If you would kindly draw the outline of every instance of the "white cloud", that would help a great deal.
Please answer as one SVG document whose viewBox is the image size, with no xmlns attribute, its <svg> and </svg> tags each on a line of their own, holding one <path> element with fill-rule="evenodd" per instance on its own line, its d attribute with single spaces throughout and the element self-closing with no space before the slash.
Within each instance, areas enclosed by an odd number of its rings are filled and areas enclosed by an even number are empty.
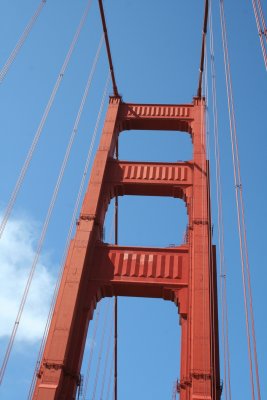
<svg viewBox="0 0 267 400">
<path fill-rule="evenodd" d="M 0 339 L 9 336 L 12 330 L 18 310 L 21 299 L 35 254 L 35 245 L 38 238 L 37 227 L 35 223 L 29 219 L 24 217 L 10 220 L 0 241 Z M 44 255 L 40 258 L 30 290 L 17 333 L 17 340 L 31 342 L 40 339 L 42 336 L 50 305 L 51 297 L 55 281 L 54 277 L 49 270 L 49 265 L 51 270 L 51 264 L 48 257 Z"/>
</svg>

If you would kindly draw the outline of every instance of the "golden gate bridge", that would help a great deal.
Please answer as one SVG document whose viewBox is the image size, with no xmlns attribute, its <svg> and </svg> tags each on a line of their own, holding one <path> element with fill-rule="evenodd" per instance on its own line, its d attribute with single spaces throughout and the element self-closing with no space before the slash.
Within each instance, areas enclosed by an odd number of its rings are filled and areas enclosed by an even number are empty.
<svg viewBox="0 0 267 400">
<path fill-rule="evenodd" d="M 39 399 L 104 398 L 118 398 L 118 371 L 117 348 L 119 342 L 117 336 L 118 321 L 117 296 L 130 296 L 160 298 L 173 301 L 178 307 L 181 329 L 181 354 L 180 375 L 173 385 L 172 398 L 191 399 L 231 399 L 233 384 L 229 340 L 229 302 L 227 298 L 227 286 L 228 268 L 225 259 L 225 243 L 228 232 L 224 232 L 223 197 L 221 163 L 224 156 L 220 149 L 218 104 L 214 39 L 214 21 L 212 8 L 208 1 L 204 2 L 202 29 L 199 70 L 192 99 L 180 102 L 149 102 L 124 100 L 117 82 L 111 49 L 103 4 L 99 0 L 99 12 L 89 1 L 85 6 L 49 96 L 24 162 L 3 214 L 0 233 L 3 238 L 12 218 L 13 209 L 22 190 L 35 153 L 55 105 L 55 101 L 71 62 L 88 17 L 92 12 L 92 20 L 102 28 L 86 83 L 44 220 L 16 316 L 4 349 L 0 378 L 3 385 L 28 296 L 41 254 L 63 179 L 86 105 L 87 98 L 94 83 L 100 57 L 105 45 L 109 68 L 98 110 L 95 106 L 95 121 L 80 184 L 78 188 L 61 267 L 59 272 L 47 322 L 28 394 L 29 398 Z M 237 227 L 244 301 L 245 328 L 243 333 L 247 341 L 248 362 L 247 367 L 248 398 L 258 399 L 262 396 L 252 296 L 252 289 L 238 140 L 234 94 L 224 2 L 220 0 L 218 8 L 222 39 L 222 56 L 224 63 L 234 181 L 233 187 L 237 214 Z M 128 195 L 171 197 L 182 200 L 186 205 L 188 221 L 182 243 L 167 247 L 121 245 L 118 230 L 121 223 L 119 197 Z M 121 160 L 119 133 L 126 130 L 177 131 L 189 134 L 193 143 L 192 159 L 176 162 Z M 0 74 L 3 87 L 40 20 L 49 2 L 41 1 L 29 21 L 3 66 Z M 100 312 L 97 303 L 104 297 L 114 297 L 115 304 L 106 302 L 103 313 L 103 326 L 98 338 L 100 344 L 99 354 L 93 367 L 92 362 L 94 346 L 90 347 L 83 373 L 81 369 L 89 321 L 93 319 L 93 341 L 96 340 Z M 214 171 L 216 187 L 218 243 L 217 248 L 217 273 L 215 248 L 212 244 L 213 231 L 210 201 L 210 140 L 214 145 Z M 259 0 L 251 2 L 264 64 L 266 68 L 266 27 L 263 6 Z M 114 221 L 109 229 L 115 231 L 113 240 L 104 233 L 105 216 L 110 203 L 114 205 Z M 93 164 L 92 156 L 98 131 L 102 122 L 103 130 Z M 221 311 L 219 330 L 217 316 L 217 280 L 218 276 Z M 112 89 L 104 125 L 103 113 L 111 80 Z M 88 170 L 92 167 L 88 188 L 81 208 Z M 221 367 L 219 367 L 219 335 L 221 339 Z M 206 135 L 212 125 L 213 139 Z M 94 382 L 89 373 L 92 369 L 95 373 Z M 109 325 L 114 316 L 113 326 Z M 160 213 L 165 213 L 163 205 Z M 153 17 L 153 6 L 150 12 Z"/>
</svg>

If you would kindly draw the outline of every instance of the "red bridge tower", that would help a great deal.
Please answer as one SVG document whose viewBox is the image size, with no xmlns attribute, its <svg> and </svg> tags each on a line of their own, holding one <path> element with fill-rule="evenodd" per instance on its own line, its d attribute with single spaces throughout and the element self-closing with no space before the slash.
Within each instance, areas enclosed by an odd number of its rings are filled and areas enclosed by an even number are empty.
<svg viewBox="0 0 267 400">
<path fill-rule="evenodd" d="M 81 365 L 89 321 L 93 318 L 93 313 L 98 301 L 107 296 L 135 296 L 161 298 L 175 302 L 180 316 L 181 332 L 181 369 L 178 387 L 181 400 L 219 400 L 221 395 L 219 367 L 217 299 L 215 249 L 211 242 L 211 226 L 209 184 L 209 168 L 206 155 L 205 132 L 205 101 L 200 97 L 194 99 L 192 104 L 174 105 L 144 104 L 124 104 L 119 96 L 113 96 L 110 101 L 99 147 L 95 159 L 87 192 L 83 204 L 75 236 L 70 246 L 49 332 L 33 396 L 33 400 L 67 400 L 74 399 L 79 381 Z M 113 197 L 123 195 L 169 196 L 185 200 L 188 213 L 188 234 L 187 242 L 181 246 L 169 248 L 122 247 L 103 243 L 101 239 L 105 215 L 109 202 Z M 191 135 L 194 149 L 193 160 L 187 162 L 167 163 L 120 161 L 113 158 L 120 131 L 131 129 L 184 131 Z"/>
</svg>

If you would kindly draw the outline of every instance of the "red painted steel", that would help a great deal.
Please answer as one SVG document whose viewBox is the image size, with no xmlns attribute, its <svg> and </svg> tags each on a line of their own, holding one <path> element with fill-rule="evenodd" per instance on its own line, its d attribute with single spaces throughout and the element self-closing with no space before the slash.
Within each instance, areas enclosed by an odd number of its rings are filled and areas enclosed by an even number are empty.
<svg viewBox="0 0 267 400">
<path fill-rule="evenodd" d="M 88 326 L 97 303 L 102 298 L 108 296 L 136 296 L 158 298 L 174 301 L 178 307 L 182 334 L 181 345 L 181 368 L 178 386 L 181 400 L 219 400 L 220 394 L 216 273 L 215 249 L 211 243 L 211 225 L 209 195 L 209 173 L 206 155 L 204 115 L 205 107 L 204 100 L 195 98 L 192 104 L 182 105 L 124 104 L 119 97 L 111 97 L 100 144 L 95 159 L 87 192 L 83 204 L 75 236 L 70 246 L 57 300 L 33 396 L 34 400 L 74 399 L 79 381 L 80 371 Z M 111 246 L 103 243 L 101 239 L 105 215 L 110 199 L 116 195 L 133 195 L 170 196 L 183 199 L 187 207 L 189 220 L 187 242 L 181 246 L 170 248 L 148 248 Z M 126 129 L 152 129 L 186 131 L 192 136 L 194 151 L 192 161 L 179 163 L 155 163 L 120 161 L 113 158 L 119 132 Z"/>
</svg>

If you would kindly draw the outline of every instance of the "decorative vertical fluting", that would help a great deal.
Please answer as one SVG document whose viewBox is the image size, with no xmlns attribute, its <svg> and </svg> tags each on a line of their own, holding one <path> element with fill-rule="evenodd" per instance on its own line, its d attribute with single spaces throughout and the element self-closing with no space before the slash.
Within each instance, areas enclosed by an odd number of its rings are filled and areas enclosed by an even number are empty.
<svg viewBox="0 0 267 400">
<path fill-rule="evenodd" d="M 74 399 L 80 380 L 80 371 L 88 326 L 97 302 L 102 298 L 108 296 L 135 296 L 159 298 L 174 301 L 178 307 L 182 332 L 181 347 L 181 369 L 178 387 L 181 400 L 219 400 L 220 392 L 215 251 L 211 244 L 211 226 L 209 196 L 209 175 L 205 139 L 205 103 L 203 99 L 194 99 L 193 104 L 178 105 L 138 104 L 124 104 L 119 97 L 111 97 L 99 146 L 95 159 L 87 192 L 83 204 L 75 236 L 70 246 L 49 332 L 36 383 L 33 400 L 69 400 Z M 183 199 L 187 206 L 189 218 L 188 239 L 185 244 L 172 248 L 151 248 L 111 246 L 101 242 L 105 214 L 111 198 L 117 195 L 133 195 L 168 196 Z M 127 129 L 158 130 L 171 130 L 188 132 L 192 136 L 194 151 L 192 161 L 178 163 L 142 163 L 115 160 L 113 156 L 119 132 Z"/>
</svg>

